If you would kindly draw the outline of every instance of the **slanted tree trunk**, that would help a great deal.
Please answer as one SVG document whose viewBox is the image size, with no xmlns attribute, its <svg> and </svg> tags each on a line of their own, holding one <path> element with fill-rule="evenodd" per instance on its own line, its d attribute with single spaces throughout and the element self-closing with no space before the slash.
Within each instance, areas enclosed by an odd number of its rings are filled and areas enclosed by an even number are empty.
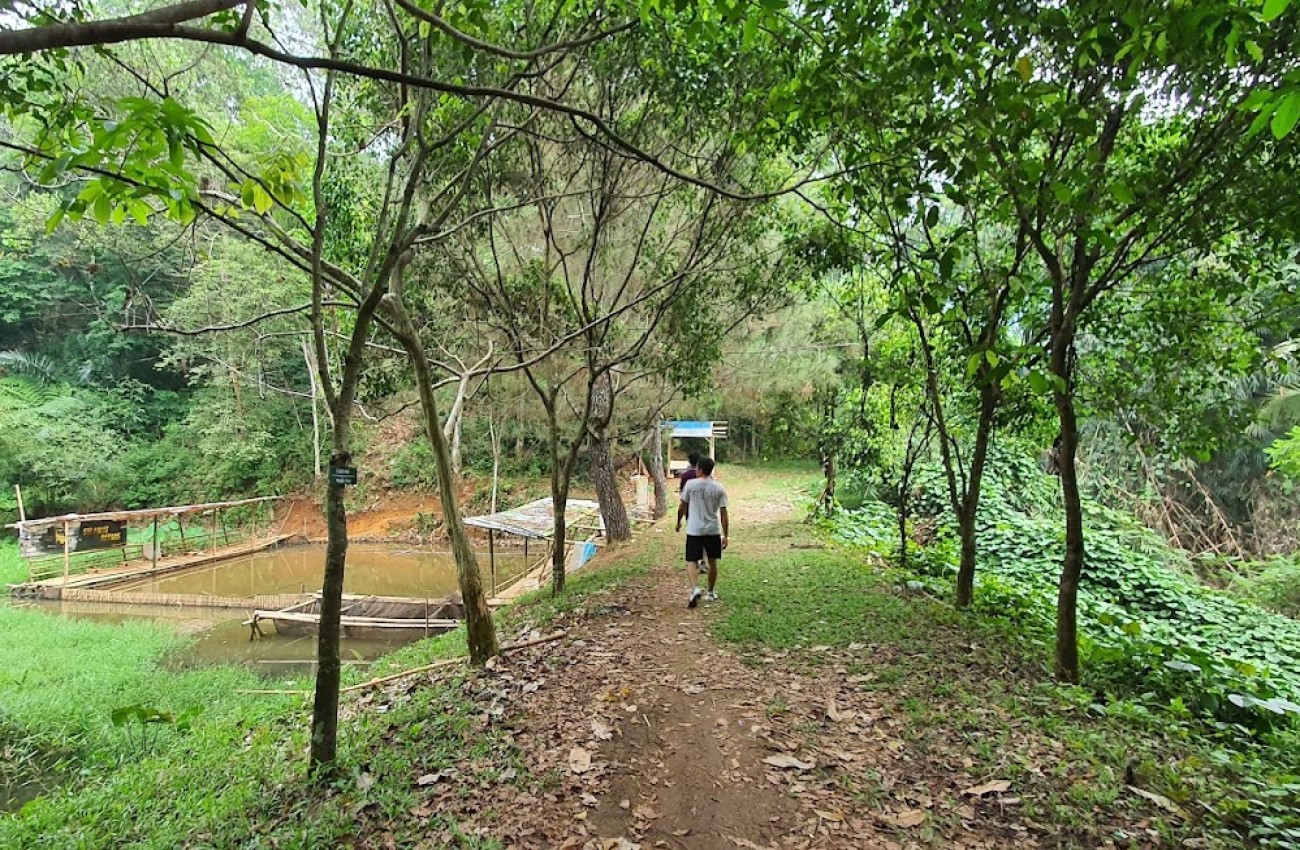
<svg viewBox="0 0 1300 850">
<path fill-rule="evenodd" d="M 654 485 L 653 508 L 653 517 L 657 519 L 662 518 L 667 512 L 667 491 L 664 464 L 664 453 L 662 439 L 662 430 L 657 422 L 651 426 L 649 438 L 649 461 L 648 468 Z"/>
<path fill-rule="evenodd" d="M 457 578 L 466 614 L 467 640 L 471 664 L 481 665 L 498 653 L 497 636 L 481 578 L 481 574 L 460 513 L 455 490 L 456 477 L 452 468 L 450 449 L 438 411 L 428 356 L 420 342 L 401 298 L 401 289 L 399 281 L 395 293 L 385 296 L 384 303 L 392 319 L 394 335 L 407 353 L 413 366 L 420 397 L 426 433 L 434 454 L 442 513 L 457 569 Z"/>
<path fill-rule="evenodd" d="M 302 341 L 302 350 L 309 380 L 312 428 L 313 458 L 313 475 L 315 480 L 319 480 L 322 475 L 321 429 L 320 425 L 318 389 L 316 378 L 316 371 L 313 365 L 310 352 L 310 346 L 305 336 Z"/>
<path fill-rule="evenodd" d="M 452 437 L 450 447 L 450 460 L 452 472 L 457 479 L 462 475 L 462 455 L 461 451 L 462 439 L 462 416 L 458 416 L 455 420 L 452 430 Z"/>
</svg>

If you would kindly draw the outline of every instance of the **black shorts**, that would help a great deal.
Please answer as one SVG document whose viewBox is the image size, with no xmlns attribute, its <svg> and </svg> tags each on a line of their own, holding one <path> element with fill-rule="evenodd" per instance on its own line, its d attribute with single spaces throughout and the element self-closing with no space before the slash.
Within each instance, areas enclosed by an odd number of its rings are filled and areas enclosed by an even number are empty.
<svg viewBox="0 0 1300 850">
<path fill-rule="evenodd" d="M 685 558 L 688 563 L 695 563 L 707 556 L 716 560 L 721 558 L 723 552 L 721 535 L 686 535 Z"/>
</svg>

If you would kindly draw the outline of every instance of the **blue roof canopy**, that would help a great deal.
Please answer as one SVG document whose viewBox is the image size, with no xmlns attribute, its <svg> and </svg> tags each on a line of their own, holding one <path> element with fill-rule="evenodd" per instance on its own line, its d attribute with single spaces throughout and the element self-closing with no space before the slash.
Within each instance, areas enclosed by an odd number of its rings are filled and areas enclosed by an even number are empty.
<svg viewBox="0 0 1300 850">
<path fill-rule="evenodd" d="M 664 423 L 672 428 L 669 436 L 678 437 L 697 437 L 708 438 L 713 435 L 713 421 L 669 421 Z"/>
</svg>

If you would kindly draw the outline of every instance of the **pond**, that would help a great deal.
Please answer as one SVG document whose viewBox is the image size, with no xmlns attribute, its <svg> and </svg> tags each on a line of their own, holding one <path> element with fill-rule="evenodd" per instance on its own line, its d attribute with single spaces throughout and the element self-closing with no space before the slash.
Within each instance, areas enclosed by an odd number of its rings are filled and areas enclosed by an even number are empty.
<svg viewBox="0 0 1300 850">
<path fill-rule="evenodd" d="M 66 601 L 27 603 L 56 615 L 114 622 L 142 618 L 168 624 L 180 634 L 195 636 L 195 643 L 171 663 L 182 666 L 222 663 L 244 663 L 271 677 L 300 675 L 314 670 L 316 636 L 277 636 L 272 627 L 262 640 L 250 641 L 250 629 L 242 624 L 251 611 L 235 608 L 209 608 Z M 115 586 L 114 590 L 240 597 L 261 594 L 317 592 L 321 589 L 325 552 L 323 544 L 282 548 L 158 577 Z M 454 560 L 448 551 L 350 544 L 345 579 L 346 593 L 436 599 L 458 591 Z M 345 663 L 364 664 L 401 646 L 402 639 L 372 640 L 346 638 L 341 647 Z M 523 551 L 511 549 L 496 554 L 495 578 L 498 585 L 520 574 L 527 566 Z M 492 588 L 492 576 L 486 551 L 477 557 L 486 587 Z M 534 561 L 542 553 L 534 552 L 530 554 Z"/>
</svg>

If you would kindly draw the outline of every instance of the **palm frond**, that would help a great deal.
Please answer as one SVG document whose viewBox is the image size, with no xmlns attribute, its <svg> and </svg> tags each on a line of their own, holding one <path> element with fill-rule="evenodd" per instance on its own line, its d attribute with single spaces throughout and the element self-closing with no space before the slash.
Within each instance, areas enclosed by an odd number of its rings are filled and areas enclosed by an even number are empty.
<svg viewBox="0 0 1300 850">
<path fill-rule="evenodd" d="M 42 384 L 54 383 L 57 379 L 57 366 L 54 360 L 42 354 L 30 353 L 14 350 L 0 351 L 0 369 L 13 375 L 37 381 Z"/>
</svg>

